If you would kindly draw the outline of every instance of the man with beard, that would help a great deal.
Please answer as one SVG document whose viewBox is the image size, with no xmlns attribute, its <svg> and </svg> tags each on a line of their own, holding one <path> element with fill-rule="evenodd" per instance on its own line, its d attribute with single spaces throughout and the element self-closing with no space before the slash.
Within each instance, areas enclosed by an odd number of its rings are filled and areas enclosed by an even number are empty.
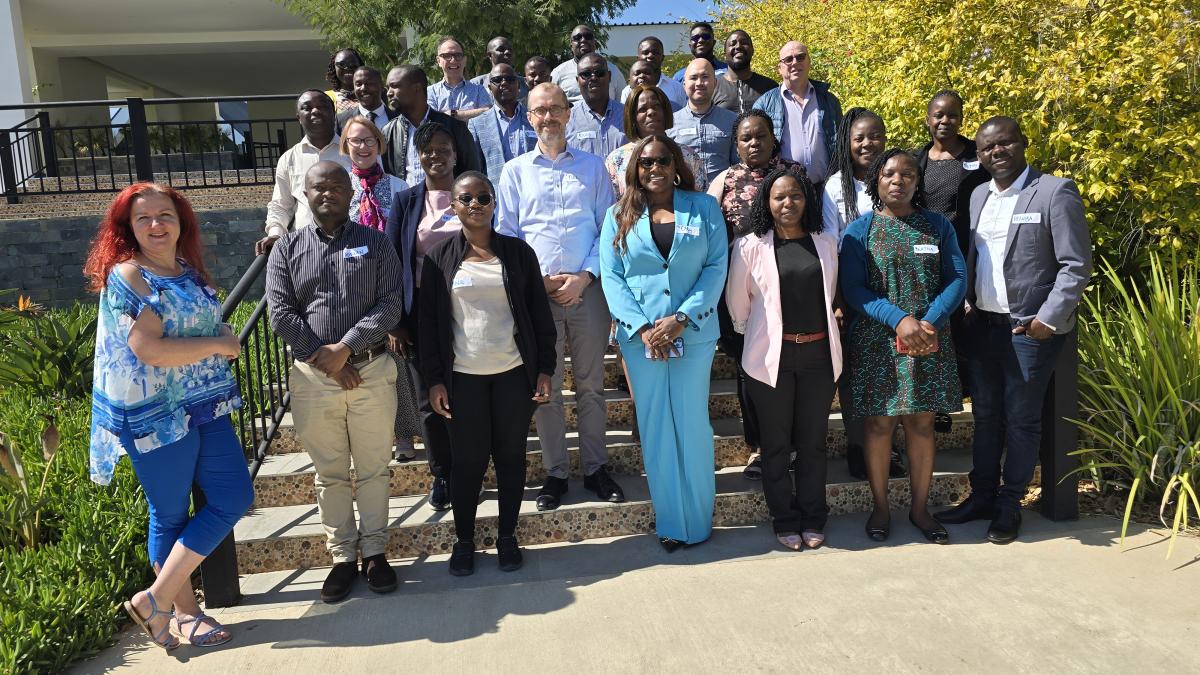
<svg viewBox="0 0 1200 675">
<path fill-rule="evenodd" d="M 399 114 L 382 129 L 388 146 L 382 156 L 385 171 L 413 185 L 422 182 L 425 177 L 413 140 L 416 129 L 428 121 L 438 122 L 449 130 L 454 140 L 456 158 L 454 174 L 458 174 L 470 170 L 479 170 L 480 162 L 473 140 L 465 123 L 431 108 L 427 102 L 428 81 L 424 70 L 414 65 L 403 65 L 392 68 L 387 75 L 386 89 L 389 108 Z"/>
<path fill-rule="evenodd" d="M 588 54 L 596 53 L 597 43 L 595 34 L 589 26 L 580 24 L 571 31 L 570 46 L 574 57 L 555 67 L 551 73 L 551 81 L 563 89 L 572 105 L 582 98 L 576 79 L 579 68 L 578 63 L 581 58 Z M 627 82 L 615 64 L 606 61 L 606 67 L 611 75 L 609 83 L 610 98 L 617 98 Z"/>
<path fill-rule="evenodd" d="M 735 30 L 728 37 L 725 44 L 725 54 L 727 61 L 727 70 L 722 74 L 718 75 L 716 93 L 713 100 L 714 104 L 739 114 L 749 110 L 758 98 L 779 85 L 774 80 L 751 70 L 751 62 L 755 52 L 751 37 L 744 30 Z"/>
<path fill-rule="evenodd" d="M 579 58 L 577 79 L 582 99 L 573 105 L 567 127 L 566 138 L 568 144 L 605 159 L 612 151 L 627 143 L 623 129 L 624 106 L 610 97 L 610 74 L 607 63 L 598 55 L 593 53 Z"/>
</svg>

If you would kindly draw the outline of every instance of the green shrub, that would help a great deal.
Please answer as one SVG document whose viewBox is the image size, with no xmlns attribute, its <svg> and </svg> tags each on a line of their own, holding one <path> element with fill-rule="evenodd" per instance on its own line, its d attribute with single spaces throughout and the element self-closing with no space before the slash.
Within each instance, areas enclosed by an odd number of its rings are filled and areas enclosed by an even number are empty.
<svg viewBox="0 0 1200 675">
<path fill-rule="evenodd" d="M 25 391 L 43 399 L 64 400 L 90 396 L 91 391 L 97 314 L 96 306 L 76 303 L 70 308 L 50 311 L 10 308 L 0 310 L 8 322 L 0 339 L 0 349 L 4 357 L 0 362 L 0 389 Z"/>
</svg>

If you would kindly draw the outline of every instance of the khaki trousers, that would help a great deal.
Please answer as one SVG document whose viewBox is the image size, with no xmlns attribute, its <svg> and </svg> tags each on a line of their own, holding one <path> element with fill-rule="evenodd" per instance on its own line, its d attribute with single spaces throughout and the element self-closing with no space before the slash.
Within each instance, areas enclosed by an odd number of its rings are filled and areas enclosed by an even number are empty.
<svg viewBox="0 0 1200 675">
<path fill-rule="evenodd" d="M 290 375 L 291 407 L 296 433 L 311 457 L 316 473 L 317 503 L 329 550 L 335 563 L 356 561 L 360 549 L 363 558 L 385 553 L 392 440 L 397 404 L 395 387 L 398 374 L 394 359 L 383 355 L 357 367 L 364 383 L 352 390 L 343 390 L 335 381 L 306 363 L 294 362 Z M 352 460 L 357 479 L 352 484 L 350 472 Z M 355 494 L 360 522 L 355 524 Z"/>
</svg>

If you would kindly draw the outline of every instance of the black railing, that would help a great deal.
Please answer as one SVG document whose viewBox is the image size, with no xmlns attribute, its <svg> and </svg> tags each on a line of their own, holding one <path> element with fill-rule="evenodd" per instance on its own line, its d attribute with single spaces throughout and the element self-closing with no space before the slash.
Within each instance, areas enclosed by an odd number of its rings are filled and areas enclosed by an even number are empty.
<svg viewBox="0 0 1200 675">
<path fill-rule="evenodd" d="M 239 384 L 243 401 L 243 407 L 234 414 L 235 425 L 248 462 L 252 478 L 257 476 L 272 441 L 277 437 L 281 423 L 289 408 L 288 378 L 290 357 L 286 344 L 269 327 L 266 296 L 261 291 L 261 281 L 268 257 L 260 254 L 253 262 L 225 299 L 222 308 L 223 321 L 237 321 L 245 311 L 244 305 L 255 296 L 260 297 L 238 330 L 241 353 L 233 363 L 233 370 Z M 224 607 L 236 604 L 240 598 L 237 555 L 234 537 L 231 533 L 201 565 L 206 607 Z M 194 490 L 194 502 L 198 509 L 205 500 L 199 490 Z"/>
<path fill-rule="evenodd" d="M 37 111 L 17 126 L 0 130 L 0 178 L 7 203 L 18 203 L 20 196 L 115 191 L 137 180 L 154 180 L 183 188 L 217 187 L 272 184 L 276 162 L 289 145 L 289 136 L 297 141 L 301 132 L 290 117 L 217 118 L 215 106 L 211 118 L 167 122 L 172 105 L 242 103 L 294 100 L 294 95 L 266 96 L 169 98 L 78 101 L 0 106 L 0 110 Z M 107 123 L 62 124 L 52 118 L 52 113 L 60 115 L 87 109 Z"/>
</svg>

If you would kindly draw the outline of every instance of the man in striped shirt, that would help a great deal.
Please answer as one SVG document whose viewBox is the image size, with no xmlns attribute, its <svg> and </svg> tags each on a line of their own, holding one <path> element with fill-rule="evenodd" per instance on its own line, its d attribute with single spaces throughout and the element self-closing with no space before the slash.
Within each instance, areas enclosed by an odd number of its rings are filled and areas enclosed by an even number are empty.
<svg viewBox="0 0 1200 675">
<path fill-rule="evenodd" d="M 320 161 L 305 174 L 305 195 L 315 222 L 285 235 L 272 247 L 267 268 L 266 290 L 272 329 L 290 345 L 294 359 L 290 374 L 291 407 L 296 431 L 315 467 L 318 508 L 334 565 L 320 591 L 324 602 L 338 602 L 348 594 L 359 573 L 356 562 L 361 551 L 362 571 L 372 592 L 386 593 L 397 588 L 397 577 L 385 558 L 392 434 L 397 405 L 395 387 L 397 372 L 394 360 L 386 355 L 386 333 L 398 323 L 403 312 L 400 265 L 395 249 L 384 234 L 349 220 L 349 208 L 353 191 L 348 173 L 336 162 Z M 356 492 L 359 524 L 355 523 L 353 488 Z M 351 457 L 357 474 L 352 486 L 350 474 Z"/>
</svg>

